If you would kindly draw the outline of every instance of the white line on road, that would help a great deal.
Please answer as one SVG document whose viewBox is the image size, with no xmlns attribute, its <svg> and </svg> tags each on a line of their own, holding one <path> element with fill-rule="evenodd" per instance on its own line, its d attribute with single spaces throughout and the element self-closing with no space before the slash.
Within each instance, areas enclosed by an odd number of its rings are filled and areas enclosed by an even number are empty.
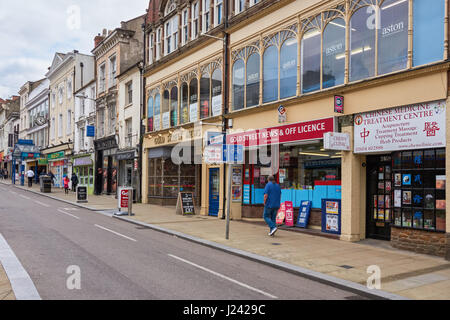
<svg viewBox="0 0 450 320">
<path fill-rule="evenodd" d="M 216 276 L 234 283 L 243 287 L 261 294 L 271 298 L 273 299 L 277 299 L 279 298 L 275 296 L 258 289 L 255 288 L 243 283 L 228 277 L 201 266 L 189 261 L 173 255 L 169 254 L 168 256 L 200 269 Z"/>
<path fill-rule="evenodd" d="M 11 191 L 10 191 L 12 194 L 16 194 L 17 196 L 17 192 Z"/>
<path fill-rule="evenodd" d="M 58 209 L 57 211 L 64 214 L 74 218 L 80 220 L 80 218 L 74 215 L 68 213 L 62 210 L 60 210 Z"/>
<path fill-rule="evenodd" d="M 21 197 L 25 199 L 30 200 L 32 199 L 28 197 L 23 195 L 19 194 L 20 198 Z"/>
<path fill-rule="evenodd" d="M 50 205 L 46 204 L 36 200 L 34 200 L 34 202 L 45 207 L 50 207 Z"/>
<path fill-rule="evenodd" d="M 112 233 L 122 237 L 126 239 L 130 240 L 134 242 L 136 242 L 138 241 L 134 239 L 126 236 L 119 233 L 106 228 L 98 225 L 97 224 L 95 225 L 96 227 L 101 229 Z"/>
<path fill-rule="evenodd" d="M 8 277 L 15 296 L 17 300 L 42 300 L 34 284 L 29 275 L 20 262 L 2 235 L 0 233 L 0 261 Z"/>
</svg>

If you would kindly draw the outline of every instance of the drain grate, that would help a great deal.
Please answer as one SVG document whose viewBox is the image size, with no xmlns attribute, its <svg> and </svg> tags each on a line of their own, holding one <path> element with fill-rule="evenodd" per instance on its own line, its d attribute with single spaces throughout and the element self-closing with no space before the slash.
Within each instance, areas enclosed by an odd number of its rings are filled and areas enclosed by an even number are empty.
<svg viewBox="0 0 450 320">
<path fill-rule="evenodd" d="M 277 246 L 283 245 L 280 243 L 272 243 L 272 245 Z"/>
</svg>

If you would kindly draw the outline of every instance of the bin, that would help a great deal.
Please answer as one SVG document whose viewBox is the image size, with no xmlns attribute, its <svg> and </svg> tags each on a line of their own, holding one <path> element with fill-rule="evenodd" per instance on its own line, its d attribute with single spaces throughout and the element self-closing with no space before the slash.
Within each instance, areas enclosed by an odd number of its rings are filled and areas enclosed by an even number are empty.
<svg viewBox="0 0 450 320">
<path fill-rule="evenodd" d="M 40 191 L 43 193 L 51 193 L 52 181 L 51 177 L 49 176 L 40 176 Z"/>
</svg>

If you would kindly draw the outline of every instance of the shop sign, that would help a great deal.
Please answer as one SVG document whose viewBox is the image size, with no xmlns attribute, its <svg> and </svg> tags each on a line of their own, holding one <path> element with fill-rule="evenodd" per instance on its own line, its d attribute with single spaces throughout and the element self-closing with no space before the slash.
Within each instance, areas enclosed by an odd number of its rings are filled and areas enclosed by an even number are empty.
<svg viewBox="0 0 450 320">
<path fill-rule="evenodd" d="M 223 163 L 223 146 L 221 145 L 213 145 L 206 147 L 204 151 L 204 159 L 205 163 L 210 164 L 218 164 Z"/>
<path fill-rule="evenodd" d="M 344 98 L 345 97 L 336 95 L 334 98 L 334 112 L 337 113 L 344 113 Z"/>
<path fill-rule="evenodd" d="M 80 158 L 77 158 L 73 159 L 73 166 L 90 166 L 92 165 L 92 161 L 91 157 L 84 157 Z"/>
<path fill-rule="evenodd" d="M 335 118 L 329 118 L 304 122 L 282 126 L 270 128 L 254 130 L 235 134 L 229 134 L 227 137 L 227 144 L 235 144 L 244 145 L 245 147 L 258 146 L 262 146 L 272 144 L 280 144 L 293 142 L 319 139 L 323 139 L 324 134 L 328 132 L 335 132 Z"/>
<path fill-rule="evenodd" d="M 48 165 L 48 159 L 40 158 L 38 160 L 38 165 Z"/>
<path fill-rule="evenodd" d="M 65 152 L 63 151 L 55 153 L 53 153 L 48 155 L 48 157 L 47 157 L 49 161 L 57 159 L 64 158 L 65 156 Z"/>
<path fill-rule="evenodd" d="M 64 160 L 60 161 L 57 161 L 51 162 L 51 166 L 53 167 L 64 166 L 66 165 L 66 161 Z"/>
<path fill-rule="evenodd" d="M 86 126 L 86 137 L 95 137 L 95 126 Z"/>
<path fill-rule="evenodd" d="M 133 151 L 125 153 L 117 154 L 116 153 L 116 158 L 118 161 L 127 160 L 133 160 L 135 157 L 135 152 Z"/>
<path fill-rule="evenodd" d="M 355 116 L 354 139 L 354 153 L 385 152 L 391 151 L 434 148 L 445 147 L 446 143 L 446 106 L 445 101 L 432 102 L 364 113 Z"/>
<path fill-rule="evenodd" d="M 278 122 L 281 123 L 286 123 L 287 121 L 287 111 L 285 107 L 281 105 L 278 109 Z"/>
<path fill-rule="evenodd" d="M 329 132 L 324 134 L 324 148 L 327 150 L 351 151 L 350 144 L 350 135 L 347 133 L 339 133 Z"/>
</svg>

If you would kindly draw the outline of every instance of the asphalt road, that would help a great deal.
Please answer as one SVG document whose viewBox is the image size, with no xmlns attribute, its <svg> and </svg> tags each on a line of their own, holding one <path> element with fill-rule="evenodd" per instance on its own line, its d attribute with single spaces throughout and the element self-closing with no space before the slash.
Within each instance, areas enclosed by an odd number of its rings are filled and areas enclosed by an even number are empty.
<svg viewBox="0 0 450 320">
<path fill-rule="evenodd" d="M 131 224 L 9 186 L 1 185 L 0 190 L 0 231 L 32 279 L 43 300 L 135 300 L 298 300 L 359 299 L 357 295 L 255 262 Z M 81 289 L 68 290 L 67 281 L 73 279 L 73 270 L 79 270 Z M 72 266 L 76 268 L 67 270 Z"/>
</svg>

